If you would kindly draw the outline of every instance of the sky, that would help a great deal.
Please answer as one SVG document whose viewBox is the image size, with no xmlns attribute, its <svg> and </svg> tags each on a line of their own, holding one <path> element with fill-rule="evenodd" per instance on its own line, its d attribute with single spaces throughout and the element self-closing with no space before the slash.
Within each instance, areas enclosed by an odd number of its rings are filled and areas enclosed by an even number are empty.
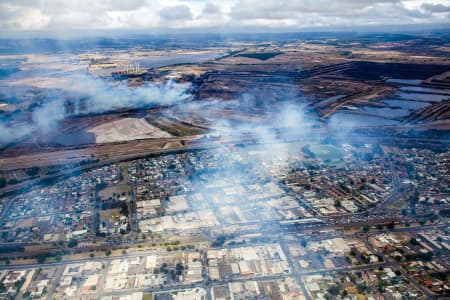
<svg viewBox="0 0 450 300">
<path fill-rule="evenodd" d="M 0 0 L 0 20 L 2 31 L 6 33 L 43 32 L 93 31 L 100 30 L 112 31 L 119 30 L 133 30 L 154 33 L 176 30 L 230 32 L 261 31 L 267 30 L 292 32 L 307 29 L 331 29 L 339 27 L 353 28 L 357 26 L 381 26 L 407 24 L 450 24 L 450 0 L 435 0 L 431 1 L 415 0 L 271 0 L 225 0 L 219 1 L 203 0 L 70 0 Z"/>
</svg>

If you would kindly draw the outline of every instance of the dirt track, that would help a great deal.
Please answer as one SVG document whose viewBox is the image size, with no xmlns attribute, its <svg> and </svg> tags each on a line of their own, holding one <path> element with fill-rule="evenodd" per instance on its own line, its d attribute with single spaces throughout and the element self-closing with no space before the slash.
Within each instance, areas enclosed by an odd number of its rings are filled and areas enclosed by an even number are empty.
<svg viewBox="0 0 450 300">
<path fill-rule="evenodd" d="M 55 165 L 63 165 L 72 164 L 93 158 L 97 158 L 101 161 L 113 161 L 135 156 L 144 153 L 150 153 L 159 151 L 175 149 L 181 145 L 183 146 L 198 138 L 198 136 L 190 136 L 192 137 L 174 138 L 168 138 L 145 140 L 139 140 L 126 142 L 105 144 L 100 144 L 89 147 L 71 150 L 64 150 L 11 157 L 4 158 L 0 158 L 0 170 L 4 171 L 31 167 L 35 166 L 39 167 Z"/>
</svg>

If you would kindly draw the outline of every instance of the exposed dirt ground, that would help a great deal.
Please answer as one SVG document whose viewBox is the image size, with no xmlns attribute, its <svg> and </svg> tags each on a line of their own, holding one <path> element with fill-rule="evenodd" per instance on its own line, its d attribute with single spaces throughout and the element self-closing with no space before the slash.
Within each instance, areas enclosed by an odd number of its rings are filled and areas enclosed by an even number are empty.
<svg viewBox="0 0 450 300">
<path fill-rule="evenodd" d="M 164 138 L 172 136 L 168 133 L 156 127 L 151 125 L 143 119 L 133 118 L 125 118 L 120 120 L 114 121 L 97 126 L 92 128 L 87 131 L 95 134 L 96 143 L 106 143 L 113 142 L 134 140 L 141 139 Z"/>
<path fill-rule="evenodd" d="M 448 89 L 450 65 L 448 58 L 449 48 L 445 46 L 427 45 L 420 47 L 413 41 L 366 43 L 354 43 L 331 41 L 324 43 L 301 41 L 282 44 L 271 43 L 267 46 L 251 45 L 233 48 L 237 52 L 223 58 L 200 63 L 175 65 L 152 69 L 138 79 L 161 81 L 169 78 L 191 82 L 194 101 L 188 106 L 157 107 L 131 111 L 113 111 L 100 115 L 82 116 L 61 121 L 57 132 L 45 135 L 33 133 L 24 140 L 0 149 L 0 171 L 17 170 L 10 176 L 20 177 L 21 169 L 33 166 L 75 165 L 81 161 L 98 160 L 102 162 L 121 160 L 143 154 L 182 148 L 200 135 L 208 132 L 221 119 L 227 119 L 233 122 L 247 122 L 264 120 L 265 112 L 277 108 L 285 99 L 295 99 L 308 107 L 308 111 L 320 117 L 325 127 L 327 119 L 342 109 L 358 109 L 366 104 L 375 105 L 378 98 L 390 96 L 398 91 L 398 86 L 388 83 L 386 79 L 420 79 L 422 87 Z M 443 101 L 417 111 L 401 120 L 396 130 L 400 133 L 414 128 L 421 131 L 429 129 L 450 130 L 449 101 Z M 20 115 L 27 115 L 26 110 L 39 100 L 39 90 L 16 106 L 21 109 Z M 92 57 L 87 54 L 79 59 L 87 64 Z M 245 94 L 255 95 L 254 100 L 248 101 Z M 35 61 L 39 68 L 47 61 Z M 119 52 L 120 57 L 127 57 L 129 53 Z M 327 102 L 323 100 L 336 97 Z M 423 40 L 418 45 L 424 45 Z"/>
</svg>

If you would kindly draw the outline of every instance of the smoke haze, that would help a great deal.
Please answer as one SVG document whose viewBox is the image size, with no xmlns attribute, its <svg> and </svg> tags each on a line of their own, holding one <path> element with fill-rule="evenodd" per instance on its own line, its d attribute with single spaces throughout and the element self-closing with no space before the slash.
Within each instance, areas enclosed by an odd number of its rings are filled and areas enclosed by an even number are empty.
<svg viewBox="0 0 450 300">
<path fill-rule="evenodd" d="M 68 109 L 65 99 L 53 99 L 54 95 L 45 94 L 41 105 L 33 110 L 31 114 L 31 124 L 16 126 L 4 119 L 0 119 L 0 143 L 8 143 L 36 131 L 46 134 L 57 129 L 58 122 L 67 117 L 85 115 L 95 113 L 101 113 L 126 108 L 141 108 L 164 104 L 171 104 L 178 103 L 189 100 L 191 96 L 188 92 L 190 84 L 181 84 L 170 81 L 166 83 L 146 83 L 145 85 L 131 88 L 125 83 L 118 83 L 90 77 L 86 75 L 79 74 L 70 78 L 67 88 L 75 100 L 71 100 L 70 109 Z"/>
</svg>

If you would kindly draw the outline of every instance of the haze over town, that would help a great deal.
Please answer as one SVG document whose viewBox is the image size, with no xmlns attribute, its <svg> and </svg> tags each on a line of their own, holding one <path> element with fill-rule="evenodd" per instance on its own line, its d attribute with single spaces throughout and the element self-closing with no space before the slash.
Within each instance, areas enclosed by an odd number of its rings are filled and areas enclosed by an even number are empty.
<svg viewBox="0 0 450 300">
<path fill-rule="evenodd" d="M 144 0 L 122 1 L 5 1 L 0 2 L 0 195 L 0 299 L 157 299 L 308 299 L 448 299 L 450 295 L 449 227 L 450 209 L 450 30 L 450 1 L 385 0 L 375 1 L 326 0 L 264 1 L 242 0 L 222 1 L 184 0 L 156 1 Z"/>
</svg>

